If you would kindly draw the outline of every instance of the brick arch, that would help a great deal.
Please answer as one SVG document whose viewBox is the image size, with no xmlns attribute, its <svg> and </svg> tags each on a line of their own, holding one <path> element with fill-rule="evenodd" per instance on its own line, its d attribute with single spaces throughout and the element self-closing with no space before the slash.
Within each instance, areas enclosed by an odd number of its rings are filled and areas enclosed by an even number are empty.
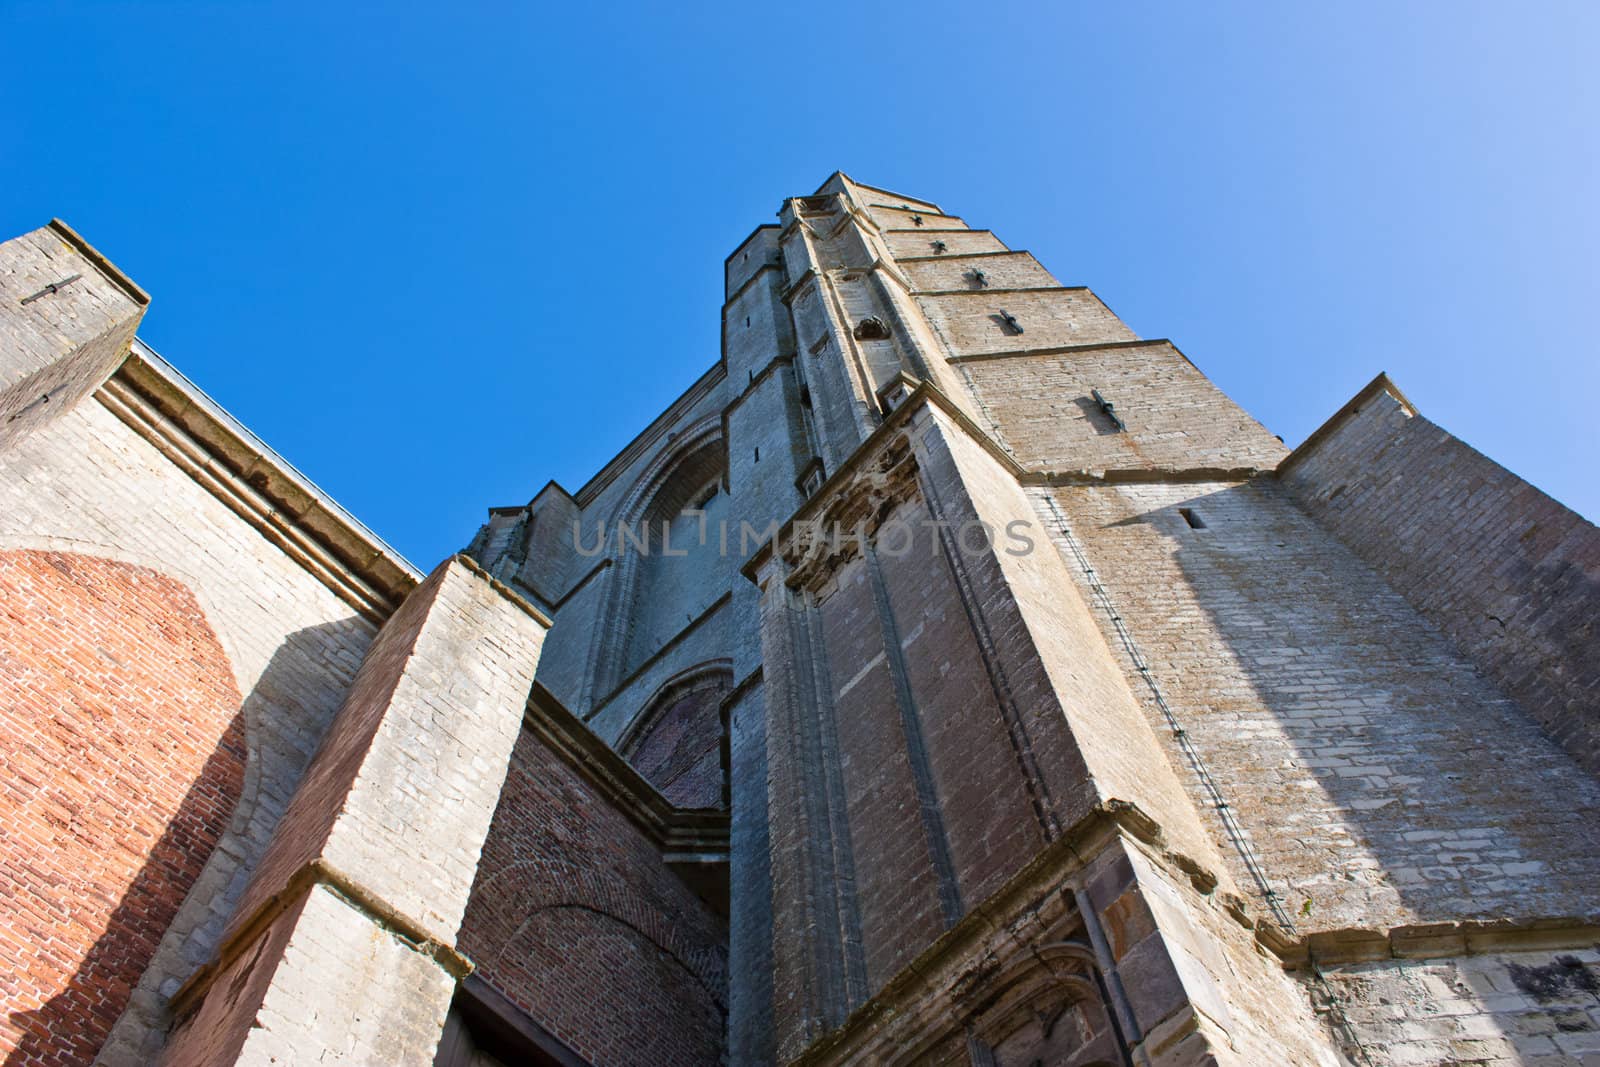
<svg viewBox="0 0 1600 1067">
<path fill-rule="evenodd" d="M 497 975 L 515 980 L 519 974 L 538 974 L 543 983 L 536 1009 L 540 1024 L 590 1063 L 624 1067 L 697 1067 L 722 1062 L 727 1006 L 645 931 L 623 917 L 582 904 L 555 904 L 540 908 L 520 923 L 505 946 L 514 960 L 497 968 Z"/>
<path fill-rule="evenodd" d="M 533 915 L 557 908 L 579 908 L 608 916 L 637 932 L 680 965 L 724 1012 L 728 977 L 727 951 L 719 944 L 698 944 L 683 935 L 680 924 L 622 880 L 604 872 L 557 861 L 537 860 L 507 864 L 473 889 L 475 896 L 498 898 L 497 915 L 518 917 L 517 923 L 501 922 L 499 930 L 484 927 L 476 932 L 478 943 L 499 945 L 499 951 L 477 961 L 486 970 L 493 970 Z"/>
<path fill-rule="evenodd" d="M 58 551 L 0 550 L 0 750 L 8 753 L 8 773 L 0 788 L 0 957 L 24 982 L 0 988 L 0 1052 L 8 1063 L 77 1064 L 91 1061 L 223 832 L 243 790 L 246 756 L 240 694 L 229 659 L 189 586 L 159 571 L 99 556 Z"/>
<path fill-rule="evenodd" d="M 687 808 L 725 807 L 725 771 L 722 760 L 723 727 L 720 702 L 732 688 L 731 660 L 719 659 L 700 663 L 668 679 L 652 695 L 618 741 L 616 749 L 673 804 Z"/>
</svg>

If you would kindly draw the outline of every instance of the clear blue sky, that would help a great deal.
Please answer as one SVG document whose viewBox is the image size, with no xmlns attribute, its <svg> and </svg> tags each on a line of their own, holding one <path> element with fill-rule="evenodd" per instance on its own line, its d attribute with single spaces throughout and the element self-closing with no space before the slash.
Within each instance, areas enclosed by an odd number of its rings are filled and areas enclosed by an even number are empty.
<svg viewBox="0 0 1600 1067">
<path fill-rule="evenodd" d="M 940 203 L 1037 256 L 1067 284 L 1089 284 L 1142 336 L 1173 338 L 1204 372 L 1294 445 L 1380 370 L 1388 371 L 1428 416 L 1592 518 L 1600 515 L 1595 449 L 1600 370 L 1591 325 L 1599 302 L 1600 4 L 1135 4 L 697 5 L 59 4 L 1 0 L 0 231 L 10 237 L 61 215 L 154 294 L 142 336 L 370 526 L 425 568 L 469 539 L 489 506 L 523 503 L 552 476 L 574 490 L 718 356 L 722 258 L 786 196 L 809 192 L 833 170 Z"/>
</svg>

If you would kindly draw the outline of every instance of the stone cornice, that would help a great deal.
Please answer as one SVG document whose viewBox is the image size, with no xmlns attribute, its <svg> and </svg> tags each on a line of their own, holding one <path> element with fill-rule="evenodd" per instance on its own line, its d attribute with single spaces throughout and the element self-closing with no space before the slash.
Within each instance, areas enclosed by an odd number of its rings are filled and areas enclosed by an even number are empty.
<svg viewBox="0 0 1600 1067">
<path fill-rule="evenodd" d="M 126 361 L 95 395 L 100 403 L 241 518 L 298 563 L 364 617 L 380 625 L 422 578 L 419 571 L 235 420 L 145 344 L 136 340 Z"/>
<path fill-rule="evenodd" d="M 71 246 L 95 267 L 97 271 L 119 288 L 141 307 L 147 307 L 150 302 L 150 296 L 63 220 L 55 217 L 46 227 Z"/>
<path fill-rule="evenodd" d="M 933 255 L 915 256 L 897 256 L 897 262 L 914 262 L 1008 256 L 1027 256 L 1037 262 L 1036 258 L 1028 250 L 1019 250 L 1001 249 L 1003 250 L 967 252 L 950 252 Z M 991 232 L 989 231 L 966 231 L 970 232 Z"/>
<path fill-rule="evenodd" d="M 1274 473 L 1271 469 L 1252 467 L 1209 467 L 1175 468 L 1151 467 L 1096 470 L 1084 469 L 1072 471 L 1033 471 L 1018 477 L 1021 483 L 1028 486 L 1079 486 L 1112 484 L 1242 482 Z"/>
<path fill-rule="evenodd" d="M 882 232 L 887 233 L 908 233 L 923 234 L 956 233 L 989 234 L 993 236 L 992 231 L 987 229 L 957 228 L 910 227 L 912 228 L 884 228 Z"/>
<path fill-rule="evenodd" d="M 1389 959 L 1420 959 L 1454 957 L 1491 953 L 1591 948 L 1600 941 L 1600 915 L 1450 921 L 1401 925 L 1386 929 L 1341 929 L 1314 932 L 1291 940 L 1275 927 L 1264 927 L 1261 940 L 1289 969 Z"/>
<path fill-rule="evenodd" d="M 1183 355 L 1170 340 L 1162 338 L 1118 341 L 1107 341 L 1061 346 L 959 355 L 950 357 L 948 362 L 954 364 L 995 360 L 1026 358 L 1036 358 L 1104 350 L 1149 347 L 1170 347 L 1181 356 Z"/>
<path fill-rule="evenodd" d="M 1027 287 L 991 287 L 956 289 L 928 290 L 914 290 L 914 295 L 925 297 L 967 296 L 1051 292 L 1090 292 L 1088 286 L 1062 286 L 1053 284 Z"/>
</svg>

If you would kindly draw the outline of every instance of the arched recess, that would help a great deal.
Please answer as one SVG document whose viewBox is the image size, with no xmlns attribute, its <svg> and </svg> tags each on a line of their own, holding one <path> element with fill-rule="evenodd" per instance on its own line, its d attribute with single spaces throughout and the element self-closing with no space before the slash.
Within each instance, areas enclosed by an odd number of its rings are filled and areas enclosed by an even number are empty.
<svg viewBox="0 0 1600 1067">
<path fill-rule="evenodd" d="M 699 664 L 669 679 L 652 696 L 619 739 L 616 750 L 672 803 L 683 808 L 726 807 L 726 770 L 723 759 L 721 702 L 733 687 L 731 660 L 720 659 Z"/>
<path fill-rule="evenodd" d="M 106 558 L 58 551 L 0 550 L 0 749 L 7 753 L 7 781 L 0 791 L 0 954 L 27 980 L 0 991 L 0 1051 L 32 1064 L 87 1063 L 94 1057 L 227 826 L 244 788 L 246 742 L 234 669 L 192 590 L 161 571 Z"/>
<path fill-rule="evenodd" d="M 1064 1067 L 1100 1067 L 1124 1061 L 1125 1051 L 1099 973 L 1092 948 L 1083 941 L 1070 938 L 1037 946 L 1025 958 L 990 978 L 980 990 L 985 1006 L 973 1020 L 975 1033 L 988 1047 L 996 1067 L 1029 1067 L 1036 1063 L 1060 1064 Z"/>
<path fill-rule="evenodd" d="M 536 974 L 540 995 L 530 1007 L 538 1023 L 572 1048 L 606 1050 L 592 1062 L 628 1067 L 659 1067 L 664 1064 L 715 1064 L 722 1061 L 726 1012 L 721 992 L 704 986 L 686 965 L 644 930 L 612 912 L 580 904 L 554 904 L 529 914 L 507 941 L 508 954 L 498 962 L 497 973 L 515 984 L 518 974 Z"/>
<path fill-rule="evenodd" d="M 611 866 L 617 859 L 607 852 L 572 863 L 544 855 L 530 855 L 479 877 L 462 934 L 462 947 L 478 964 L 478 973 L 574 1049 L 617 1038 L 619 1016 L 629 1019 L 634 1041 L 616 1047 L 606 1063 L 716 1063 L 720 1057 L 728 1002 L 728 961 L 725 929 L 686 913 L 678 903 L 683 889 L 665 870 L 658 883 L 638 869 L 624 876 Z M 539 854 L 550 842 L 529 839 L 522 846 Z"/>
<path fill-rule="evenodd" d="M 607 548 L 614 563 L 596 637 L 592 644 L 583 704 L 590 710 L 716 598 L 716 579 L 721 573 L 719 526 L 727 514 L 725 489 L 726 455 L 720 415 L 710 415 L 687 428 L 642 474 L 605 527 Z"/>
</svg>

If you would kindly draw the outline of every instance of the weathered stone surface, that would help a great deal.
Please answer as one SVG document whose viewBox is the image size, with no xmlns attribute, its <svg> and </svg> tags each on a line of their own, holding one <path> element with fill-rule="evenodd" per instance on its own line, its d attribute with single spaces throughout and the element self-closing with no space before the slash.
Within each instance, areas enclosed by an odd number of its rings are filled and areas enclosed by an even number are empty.
<svg viewBox="0 0 1600 1067">
<path fill-rule="evenodd" d="M 1587 521 L 1418 414 L 1382 376 L 1282 465 L 1280 476 L 1298 502 L 1369 563 L 1590 772 L 1600 775 L 1600 531 Z"/>
</svg>

